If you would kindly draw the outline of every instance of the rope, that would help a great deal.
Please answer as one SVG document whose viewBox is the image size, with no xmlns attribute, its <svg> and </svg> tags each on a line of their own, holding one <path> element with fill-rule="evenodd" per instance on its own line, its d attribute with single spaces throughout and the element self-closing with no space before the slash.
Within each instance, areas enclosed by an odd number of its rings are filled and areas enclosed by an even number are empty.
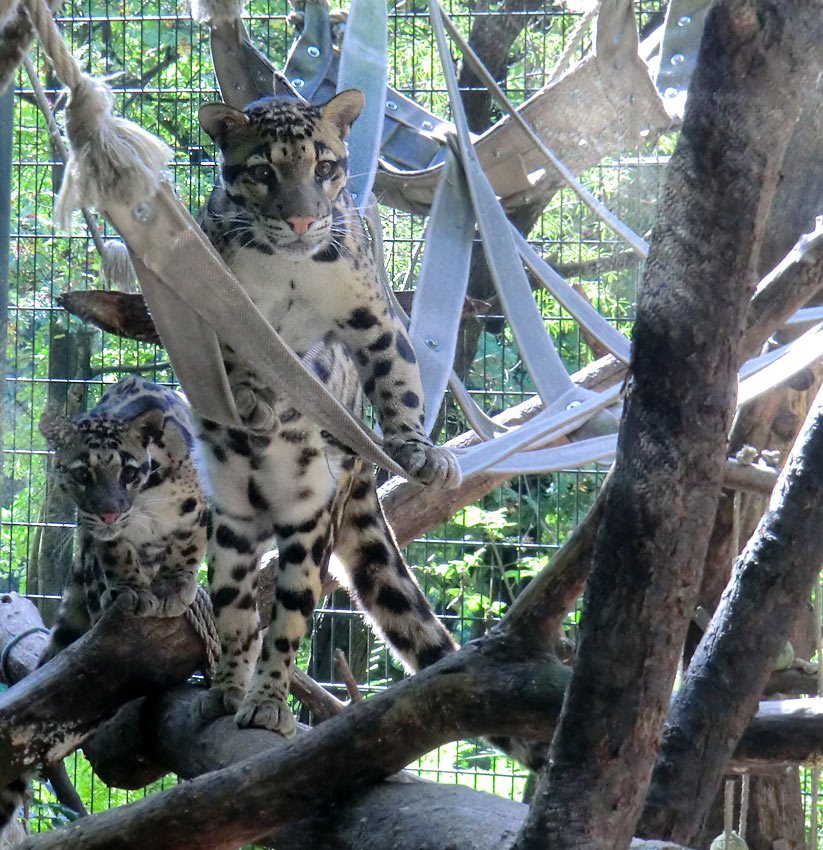
<svg viewBox="0 0 823 850">
<path fill-rule="evenodd" d="M 85 76 L 81 68 L 69 50 L 56 24 L 49 8 L 44 0 L 26 0 L 27 9 L 37 31 L 42 46 L 54 65 L 54 69 L 61 81 L 73 91 L 79 87 Z"/>
<path fill-rule="evenodd" d="M 11 672 L 8 667 L 8 663 L 11 651 L 18 643 L 27 637 L 37 633 L 42 633 L 49 634 L 49 629 L 42 626 L 36 626 L 25 630 L 11 638 L 4 648 L 0 657 L 0 670 L 6 683 L 13 684 Z"/>
<path fill-rule="evenodd" d="M 198 586 L 197 593 L 191 605 L 186 611 L 185 616 L 203 642 L 206 651 L 207 667 L 205 672 L 208 679 L 212 680 L 216 671 L 221 652 L 219 637 L 214 619 L 212 603 L 208 592 L 202 587 Z"/>
<path fill-rule="evenodd" d="M 731 844 L 731 836 L 733 829 L 733 811 L 734 783 L 733 779 L 725 781 L 724 796 L 724 821 L 723 844 L 724 850 L 730 850 Z"/>
<path fill-rule="evenodd" d="M 741 776 L 741 788 L 740 809 L 738 833 L 741 839 L 745 840 L 747 828 L 747 821 L 750 791 L 750 774 L 747 772 Z"/>
<path fill-rule="evenodd" d="M 100 275 L 108 287 L 128 292 L 137 292 L 136 277 L 126 246 L 122 242 L 115 240 L 104 241 L 92 212 L 84 205 L 80 210 L 85 221 L 89 234 L 100 257 Z M 37 72 L 28 53 L 24 58 L 24 66 L 33 90 L 36 102 L 46 121 L 49 137 L 62 162 L 67 165 L 70 155 L 54 116 Z"/>
<path fill-rule="evenodd" d="M 37 32 L 43 49 L 52 61 L 57 76 L 71 91 L 67 112 L 67 133 L 72 145 L 61 188 L 55 204 L 55 221 L 65 229 L 69 228 L 72 210 L 83 206 L 106 207 L 106 201 L 115 198 L 131 203 L 153 196 L 160 186 L 163 169 L 173 154 L 166 144 L 132 122 L 114 116 L 112 112 L 113 95 L 109 87 L 84 72 L 69 50 L 45 0 L 24 0 Z"/>
</svg>

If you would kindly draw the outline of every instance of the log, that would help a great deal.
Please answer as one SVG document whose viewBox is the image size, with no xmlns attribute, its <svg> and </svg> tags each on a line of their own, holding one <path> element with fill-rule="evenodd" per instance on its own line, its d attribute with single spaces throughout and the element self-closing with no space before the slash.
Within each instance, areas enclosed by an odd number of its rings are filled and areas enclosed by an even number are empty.
<svg viewBox="0 0 823 850">
<path fill-rule="evenodd" d="M 20 680 L 36 667 L 39 658 L 48 640 L 48 631 L 44 626 L 40 613 L 33 603 L 15 591 L 0 595 L 0 650 L 6 657 L 5 669 L 0 669 L 0 679 L 9 685 Z"/>
<path fill-rule="evenodd" d="M 121 612 L 112 607 L 93 630 L 0 696 L 0 784 L 6 783 L 38 764 L 51 764 L 69 755 L 102 720 L 112 716 L 122 704 L 141 695 L 158 692 L 185 680 L 205 663 L 205 655 L 200 638 L 185 618 L 140 618 Z M 9 606 L 9 602 L 0 607 L 0 619 Z M 20 657 L 15 652 L 15 663 L 20 663 Z"/>
<path fill-rule="evenodd" d="M 558 715 L 568 670 L 558 665 L 549 665 L 546 676 L 535 678 L 533 665 L 510 662 L 512 658 L 525 657 L 521 647 L 499 634 L 451 659 L 452 665 L 435 677 L 441 684 L 424 686 L 422 694 L 403 699 L 410 711 L 409 724 L 440 724 L 448 716 L 461 735 L 488 732 L 491 724 L 508 733 L 547 737 L 551 730 L 545 721 Z M 143 778 L 155 778 L 171 768 L 184 777 L 225 767 L 247 754 L 277 749 L 290 753 L 292 748 L 276 735 L 260 730 L 238 730 L 228 717 L 199 729 L 189 706 L 196 690 L 188 686 L 130 704 L 94 738 L 88 754 L 109 782 L 113 779 L 95 753 L 104 752 L 110 766 L 125 756 L 149 771 Z M 344 842 L 340 846 L 361 847 L 361 817 L 376 815 L 390 801 L 393 824 L 398 811 L 413 813 L 408 800 L 425 802 L 444 793 L 441 785 L 435 790 L 416 790 L 407 800 L 405 787 L 370 791 L 352 803 L 353 807 L 336 805 L 325 809 L 320 793 L 317 807 L 305 803 L 308 820 L 294 821 L 294 833 L 278 830 L 276 847 L 285 845 L 283 835 L 300 835 L 306 849 L 328 846 L 331 836 Z M 787 741 L 793 742 L 792 756 L 800 760 L 823 753 L 823 700 L 805 700 L 764 708 L 765 733 L 758 725 L 760 716 L 752 723 L 752 732 L 740 744 L 748 766 L 765 762 L 764 752 L 772 763 L 784 763 Z M 476 838 L 469 828 L 478 816 L 475 809 L 489 809 L 489 820 L 483 820 L 483 836 L 490 842 L 476 847 L 507 848 L 514 835 L 503 833 L 514 828 L 507 818 L 512 815 L 515 827 L 523 817 L 517 804 L 467 797 L 454 800 L 459 809 L 452 813 L 455 829 L 468 827 L 465 842 L 418 844 L 392 837 L 393 847 L 406 848 L 429 846 L 434 850 L 451 846 L 468 849 Z M 140 656 L 155 658 L 155 667 L 168 649 L 186 645 L 190 638 L 188 623 L 183 619 L 158 621 L 184 634 L 172 638 L 148 619 L 130 618 L 121 641 L 137 655 L 121 662 L 128 669 L 140 669 Z M 339 747 L 340 770 L 344 773 L 358 762 L 347 758 L 345 752 L 356 741 L 366 737 L 381 753 L 392 747 L 398 735 L 405 740 L 417 738 L 407 723 L 395 728 L 389 723 L 376 730 L 368 719 L 353 723 L 351 708 L 337 720 L 346 723 L 349 731 L 332 737 L 332 748 Z M 79 669 L 97 669 L 97 676 L 71 677 L 75 692 L 71 705 L 79 700 L 94 701 L 108 674 L 98 663 L 96 667 L 81 661 Z M 311 748 L 317 787 L 329 779 L 329 753 Z M 84 847 L 80 837 L 72 838 L 70 843 L 42 844 L 55 838 L 32 839 L 30 846 Z M 282 782 L 300 797 L 300 788 L 292 789 L 289 776 L 303 775 L 290 758 Z M 200 811 L 205 831 L 219 819 L 220 809 Z M 85 639 L 77 643 L 77 651 L 93 653 L 100 643 Z M 53 724 L 66 722 L 60 704 L 53 708 Z M 137 642 L 130 634 L 133 627 L 145 631 L 145 639 Z M 407 681 L 405 688 L 421 686 L 422 675 Z M 474 663 L 465 656 L 484 659 L 473 673 L 469 672 Z M 289 821 L 288 804 L 284 803 L 281 815 Z M 431 824 L 443 825 L 439 814 L 430 819 Z M 475 700 L 482 694 L 481 704 L 467 704 L 464 699 Z M 247 776 L 246 766 L 240 764 L 238 776 Z M 211 846 L 207 841 L 201 844 L 185 843 L 186 847 Z M 313 797 L 311 788 L 304 790 L 306 802 Z M 233 789 L 232 798 L 242 796 L 240 788 Z M 368 760 L 364 769 L 373 770 L 375 762 Z M 418 719 L 416 705 L 423 707 L 423 717 Z M 801 729 L 792 728 L 794 719 L 803 724 Z M 129 829 L 142 829 L 129 819 Z M 322 727 L 303 737 L 310 740 Z M 525 697 L 525 705 L 511 699 Z M 62 840 L 69 841 L 69 835 L 61 831 Z M 422 742 L 421 747 L 433 745 L 431 740 Z M 378 702 L 371 698 L 360 705 Z M 264 806 L 261 796 L 255 804 Z M 358 772 L 355 783 L 363 778 Z M 461 691 L 464 697 L 453 699 Z"/>
<path fill-rule="evenodd" d="M 419 779 L 403 772 L 353 798 L 348 805 L 337 805 L 322 809 L 255 842 L 259 845 L 294 850 L 382 850 L 389 845 L 395 850 L 508 850 L 528 808 L 524 804 L 460 786 L 441 785 Z M 193 722 L 190 705 L 195 689 L 183 685 L 159 697 L 141 701 L 141 712 L 131 713 L 127 721 L 122 711 L 110 725 L 109 735 L 94 737 L 94 752 L 85 751 L 98 771 L 97 751 L 112 765 L 121 757 L 132 758 L 134 741 L 146 741 L 145 730 L 151 730 L 147 743 L 152 755 L 180 776 L 189 779 L 260 752 L 288 746 L 280 736 L 263 730 L 239 730 L 228 717 L 199 730 Z"/>
</svg>

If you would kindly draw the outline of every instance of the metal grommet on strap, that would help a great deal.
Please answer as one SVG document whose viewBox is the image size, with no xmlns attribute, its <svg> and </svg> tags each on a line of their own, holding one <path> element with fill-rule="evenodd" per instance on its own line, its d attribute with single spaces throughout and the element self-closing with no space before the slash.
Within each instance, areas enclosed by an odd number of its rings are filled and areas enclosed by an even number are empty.
<svg viewBox="0 0 823 850">
<path fill-rule="evenodd" d="M 16 645 L 24 639 L 36 633 L 42 633 L 49 634 L 49 630 L 43 626 L 36 626 L 25 630 L 14 636 L 6 645 L 0 655 L 0 670 L 5 681 L 9 684 L 13 684 L 10 670 L 8 668 L 8 663 L 11 651 Z"/>
</svg>

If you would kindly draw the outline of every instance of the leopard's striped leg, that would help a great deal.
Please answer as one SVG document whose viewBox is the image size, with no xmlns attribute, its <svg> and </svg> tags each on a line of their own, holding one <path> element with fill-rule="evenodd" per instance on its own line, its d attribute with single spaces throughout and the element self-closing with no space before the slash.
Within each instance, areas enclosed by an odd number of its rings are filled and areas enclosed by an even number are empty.
<svg viewBox="0 0 823 850">
<path fill-rule="evenodd" d="M 152 581 L 152 589 L 161 604 L 158 611 L 158 616 L 173 617 L 183 614 L 193 602 L 197 593 L 197 575 L 203 548 L 202 542 L 205 537 L 205 529 L 196 526 L 189 529 L 181 529 L 181 539 L 174 539 L 167 544 L 165 557 Z"/>
<path fill-rule="evenodd" d="M 329 556 L 328 540 L 330 528 L 329 510 L 325 508 L 300 526 L 277 526 L 279 556 L 275 595 L 270 624 L 265 635 L 261 651 L 249 691 L 236 717 L 238 725 L 269 728 L 290 739 L 295 733 L 295 721 L 287 702 L 291 672 L 301 640 L 308 630 L 321 591 L 321 573 Z"/>
<path fill-rule="evenodd" d="M 207 548 L 210 590 L 216 625 L 221 643 L 221 656 L 211 688 L 201 704 L 201 710 L 206 717 L 236 711 L 242 703 L 260 647 L 259 625 L 255 601 L 258 564 L 271 536 L 260 535 L 260 518 L 253 515 L 239 517 L 224 513 L 215 501 Z"/>
<path fill-rule="evenodd" d="M 282 429 L 273 441 L 269 464 L 261 470 L 270 486 L 266 493 L 278 542 L 279 558 L 272 618 L 247 696 L 236 718 L 239 725 L 265 727 L 289 737 L 294 734 L 294 720 L 287 703 L 291 671 L 301 639 L 306 631 L 320 592 L 321 574 L 329 558 L 330 513 L 341 463 L 348 462 L 334 449 L 329 449 L 319 429 L 301 417 L 289 421 L 289 428 Z"/>
<path fill-rule="evenodd" d="M 433 445 L 424 428 L 423 389 L 416 357 L 406 330 L 390 306 L 375 298 L 369 307 L 357 307 L 338 324 L 340 334 L 352 348 L 364 391 L 372 402 L 383 431 L 383 448 L 410 476 L 424 484 L 439 484 L 451 487 L 459 483 L 461 475 L 456 459 L 448 449 Z"/>
<path fill-rule="evenodd" d="M 457 648 L 452 637 L 436 616 L 401 554 L 378 500 L 371 468 L 357 472 L 333 552 L 347 571 L 352 590 L 360 607 L 367 613 L 375 626 L 392 647 L 408 669 L 417 671 L 433 663 Z"/>
</svg>

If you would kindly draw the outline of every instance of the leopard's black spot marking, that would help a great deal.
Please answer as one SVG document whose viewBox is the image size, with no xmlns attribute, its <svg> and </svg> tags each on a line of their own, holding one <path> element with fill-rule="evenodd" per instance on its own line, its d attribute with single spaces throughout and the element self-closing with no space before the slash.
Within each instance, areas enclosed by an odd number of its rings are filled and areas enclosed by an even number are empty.
<svg viewBox="0 0 823 850">
<path fill-rule="evenodd" d="M 250 541 L 236 533 L 228 526 L 221 523 L 217 527 L 215 534 L 215 539 L 218 544 L 224 548 L 232 549 L 241 554 L 251 553 L 252 547 Z"/>
<path fill-rule="evenodd" d="M 367 330 L 377 324 L 378 320 L 370 309 L 362 307 L 355 309 L 350 316 L 347 323 L 349 326 L 357 330 Z"/>
<path fill-rule="evenodd" d="M 445 656 L 453 651 L 453 647 L 448 642 L 444 645 L 439 645 L 427 647 L 421 650 L 417 654 L 418 665 L 422 668 L 427 667 L 435 663 Z"/>
<path fill-rule="evenodd" d="M 407 613 L 412 610 L 412 603 L 406 595 L 394 588 L 388 585 L 384 585 L 378 592 L 376 600 L 378 604 L 388 609 L 393 613 L 398 615 Z"/>
<path fill-rule="evenodd" d="M 251 569 L 255 567 L 244 564 L 237 564 L 232 568 L 231 573 L 232 579 L 238 582 L 243 580 Z"/>
<path fill-rule="evenodd" d="M 415 354 L 408 340 L 401 334 L 397 334 L 396 347 L 398 353 L 402 359 L 409 363 L 413 364 L 417 362 Z"/>
<path fill-rule="evenodd" d="M 420 400 L 418 395 L 412 391 L 406 391 L 401 397 L 401 401 L 407 408 L 416 409 L 420 406 Z"/>
<path fill-rule="evenodd" d="M 212 604 L 215 614 L 219 612 L 223 608 L 232 603 L 239 596 L 239 588 L 233 587 L 225 586 L 212 593 L 211 596 Z"/>
<path fill-rule="evenodd" d="M 368 496 L 372 489 L 370 482 L 361 480 L 356 482 L 353 486 L 351 491 L 350 498 L 357 500 L 363 500 Z"/>
<path fill-rule="evenodd" d="M 362 530 L 377 525 L 377 517 L 372 513 L 363 514 L 355 515 L 352 519 L 353 524 L 360 530 Z"/>
<path fill-rule="evenodd" d="M 387 359 L 382 359 L 375 362 L 373 368 L 373 378 L 378 379 L 385 377 L 391 372 L 393 364 L 391 360 Z"/>
<path fill-rule="evenodd" d="M 275 591 L 276 599 L 286 609 L 292 611 L 299 611 L 304 617 L 308 617 L 313 613 L 315 604 L 314 597 L 311 589 L 307 588 L 302 591 L 294 591 L 286 588 L 282 588 L 278 586 Z"/>
<path fill-rule="evenodd" d="M 303 562 L 307 556 L 306 548 L 300 543 L 295 541 L 287 545 L 280 554 L 280 566 L 282 570 L 289 564 L 294 564 Z"/>
<path fill-rule="evenodd" d="M 322 566 L 325 560 L 326 554 L 326 542 L 323 536 L 316 538 L 311 547 L 311 554 L 313 562 L 318 566 Z"/>
<path fill-rule="evenodd" d="M 251 506 L 257 510 L 262 511 L 269 511 L 271 506 L 268 500 L 263 494 L 254 477 L 250 476 L 248 480 L 247 491 L 247 497 Z"/>
<path fill-rule="evenodd" d="M 246 457 L 249 457 L 252 453 L 248 433 L 237 429 L 230 428 L 226 430 L 227 440 L 228 449 L 236 454 Z"/>
<path fill-rule="evenodd" d="M 384 332 L 373 343 L 368 346 L 368 349 L 373 352 L 378 352 L 386 350 L 390 346 L 394 336 L 392 332 Z"/>
</svg>

